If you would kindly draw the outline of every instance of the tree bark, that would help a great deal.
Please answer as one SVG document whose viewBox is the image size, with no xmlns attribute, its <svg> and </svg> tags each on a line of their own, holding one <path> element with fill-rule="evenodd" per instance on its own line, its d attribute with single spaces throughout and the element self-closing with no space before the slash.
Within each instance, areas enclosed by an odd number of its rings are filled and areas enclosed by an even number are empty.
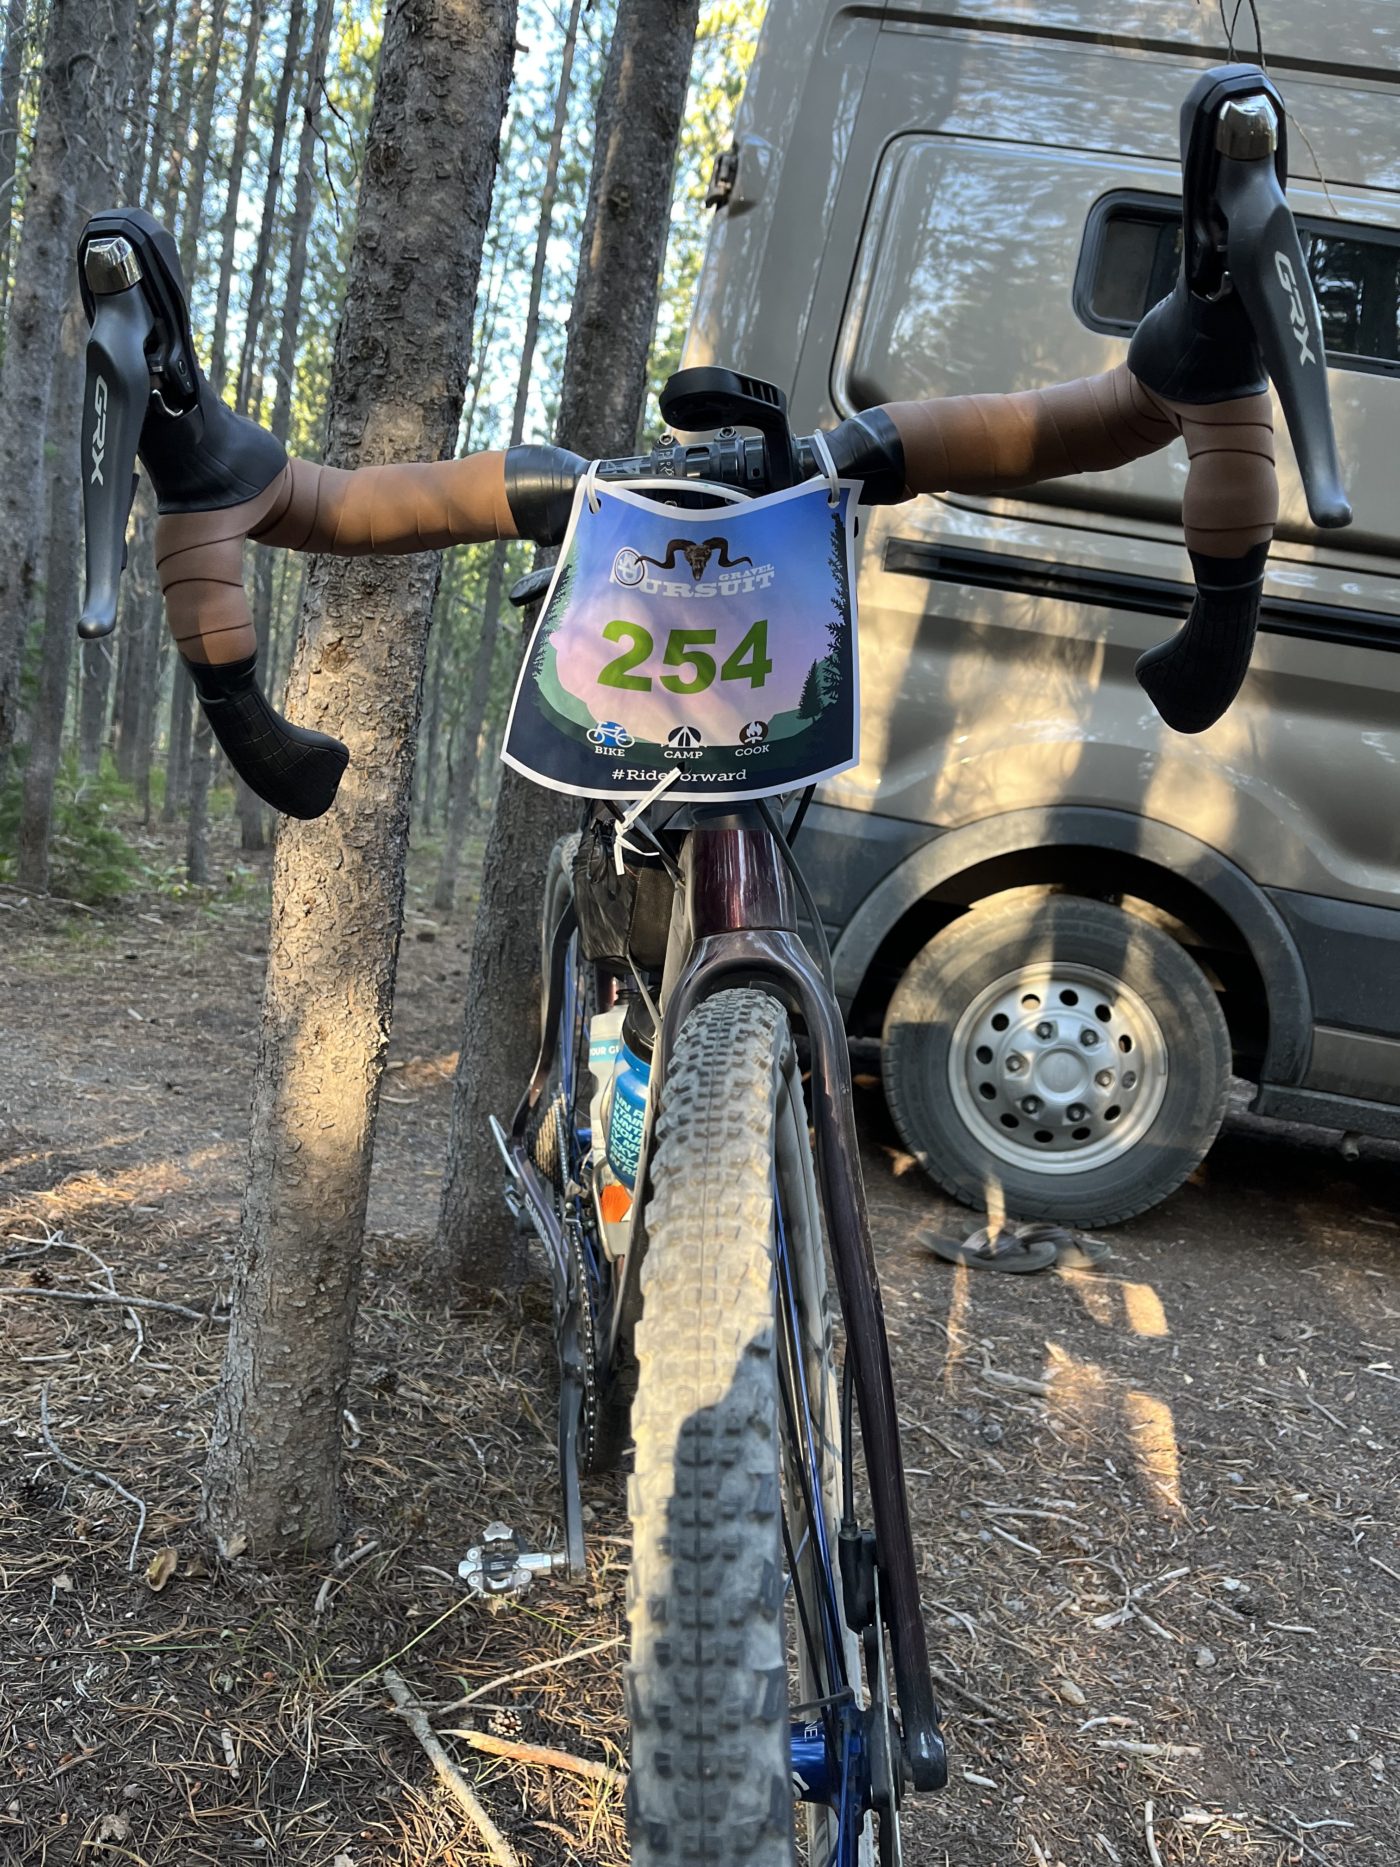
<svg viewBox="0 0 1400 1867">
<path fill-rule="evenodd" d="M 193 142 L 180 241 L 181 266 L 193 299 L 198 277 L 198 247 L 209 168 L 209 151 L 226 20 L 226 0 L 213 0 L 210 18 L 208 52 L 195 102 Z M 189 731 L 188 817 L 186 847 L 186 875 L 192 885 L 205 886 L 208 880 L 208 802 L 215 755 L 212 734 L 201 710 L 187 706 L 186 715 Z"/>
<path fill-rule="evenodd" d="M 155 76 L 153 106 L 146 135 L 141 143 L 140 160 L 131 194 L 143 202 L 154 195 L 164 146 L 164 124 L 171 97 L 174 46 L 178 28 L 178 7 L 175 0 L 171 0 L 165 12 L 165 26 L 158 71 Z"/>
<path fill-rule="evenodd" d="M 49 448 L 49 535 L 37 688 L 31 712 L 28 749 L 24 770 L 17 847 L 17 878 L 21 886 L 42 894 L 48 890 L 52 815 L 79 602 L 77 571 L 80 486 L 68 448 Z M 76 302 L 65 315 L 53 392 L 54 414 L 68 418 L 75 433 L 78 425 L 86 325 Z"/>
<path fill-rule="evenodd" d="M 432 631 L 432 662 L 426 685 L 427 708 L 421 756 L 415 765 L 416 794 L 414 810 L 415 822 L 426 833 L 432 829 L 436 798 L 437 769 L 449 634 L 448 627 L 449 596 L 446 572 L 437 598 L 437 610 Z"/>
<path fill-rule="evenodd" d="M 558 434 L 560 441 L 588 458 L 632 451 L 642 414 L 647 358 L 669 218 L 676 150 L 687 88 L 700 0 L 620 0 L 597 115 L 593 167 L 563 376 Z M 440 1269 L 452 1264 L 465 1284 L 480 1289 L 517 1286 L 525 1272 L 523 1245 L 500 1198 L 496 1174 L 481 1168 L 490 1155 L 489 1115 L 508 1105 L 516 1089 L 500 1080 L 503 1064 L 531 1055 L 538 1038 L 538 935 L 544 865 L 553 842 L 578 817 L 577 805 L 505 771 L 487 844 L 467 989 L 466 1014 L 455 1079 L 447 1166 L 434 1256 Z"/>
<path fill-rule="evenodd" d="M 106 149 L 127 67 L 135 0 L 51 0 L 45 40 L 38 113 L 0 381 L 0 538 L 0 772 L 5 767 L 18 724 L 20 658 L 33 604 L 42 529 L 34 518 L 44 510 L 44 452 L 51 387 L 65 306 L 74 287 L 72 258 L 93 151 Z"/>
<path fill-rule="evenodd" d="M 468 819 L 475 799 L 478 747 L 497 645 L 508 545 L 498 541 L 492 548 L 478 642 L 459 755 L 454 775 L 447 827 L 433 904 L 438 911 L 450 912 L 454 904 L 457 873 Z M 508 445 L 517 446 L 522 440 L 539 325 L 546 260 L 572 83 L 572 71 L 582 0 L 573 0 L 563 40 L 554 115 L 542 189 L 529 299 Z"/>
<path fill-rule="evenodd" d="M 80 681 L 79 688 L 79 769 L 86 775 L 93 775 L 100 770 L 107 729 L 112 686 L 112 656 L 108 642 L 99 640 L 81 643 L 79 654 Z"/>
<path fill-rule="evenodd" d="M 0 309 L 4 306 L 8 293 L 9 267 L 18 148 L 19 105 L 28 32 L 28 0 L 8 0 L 3 58 L 0 62 Z"/>
<path fill-rule="evenodd" d="M 170 94 L 170 106 L 162 153 L 166 163 L 162 220 L 171 235 L 178 237 L 178 216 L 183 194 L 185 164 L 189 151 L 194 112 L 199 39 L 203 20 L 204 0 L 187 0 L 188 12 L 176 31 L 176 40 L 182 49 Z M 179 0 L 170 0 L 174 29 Z"/>
<path fill-rule="evenodd" d="M 226 22 L 226 0 L 213 0 L 209 26 L 208 52 L 194 101 L 191 156 L 186 187 L 179 248 L 180 262 L 190 294 L 194 294 L 198 281 L 198 243 L 203 221 L 204 203 L 208 180 L 210 146 Z"/>
<path fill-rule="evenodd" d="M 245 165 L 252 107 L 257 79 L 257 60 L 268 0 L 251 0 L 239 93 L 230 152 L 225 204 L 220 227 L 220 255 L 209 378 L 214 394 L 222 397 L 227 373 L 227 326 L 243 173 Z"/>
<path fill-rule="evenodd" d="M 284 823 L 275 854 L 271 937 L 233 1318 L 205 1480 L 205 1517 L 220 1549 L 271 1554 L 325 1549 L 338 1537 L 341 1417 L 350 1358 L 375 1118 L 389 1028 L 401 920 L 412 764 L 427 636 L 440 558 L 320 559 L 311 574 L 289 689 L 289 711 L 303 723 L 336 730 L 349 744 L 352 759 L 334 812 L 317 823 Z M 327 454 L 341 466 L 448 456 L 454 446 L 466 382 L 475 293 L 514 47 L 515 0 L 389 0 L 344 314 L 337 338 Z"/>
<path fill-rule="evenodd" d="M 249 278 L 245 333 L 234 405 L 240 413 L 250 412 L 254 401 L 254 378 L 272 245 L 280 197 L 284 149 L 291 94 L 299 65 L 304 11 L 303 0 L 291 0 L 288 15 L 286 47 L 273 109 L 269 161 L 258 240 Z"/>
<path fill-rule="evenodd" d="M 315 200 L 315 163 L 320 97 L 334 19 L 334 0 L 317 0 L 306 67 L 306 84 L 292 215 L 288 233 L 288 257 L 276 362 L 276 385 L 270 429 L 284 445 L 288 441 L 309 231 Z M 270 641 L 272 604 L 272 562 L 269 555 L 261 552 L 255 565 L 253 613 L 260 658 L 265 666 Z M 266 847 L 263 806 L 241 780 L 237 786 L 242 848 L 251 852 Z"/>
</svg>

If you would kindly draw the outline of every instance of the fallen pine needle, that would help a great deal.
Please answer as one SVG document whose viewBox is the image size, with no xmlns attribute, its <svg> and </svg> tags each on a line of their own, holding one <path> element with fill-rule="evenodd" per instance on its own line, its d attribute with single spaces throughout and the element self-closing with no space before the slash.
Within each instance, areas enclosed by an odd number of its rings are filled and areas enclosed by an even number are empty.
<svg viewBox="0 0 1400 1867">
<path fill-rule="evenodd" d="M 618 1790 L 625 1785 L 625 1775 L 608 1765 L 581 1758 L 553 1748 L 515 1741 L 472 1729 L 447 1729 L 441 1734 L 456 1738 L 485 1754 L 577 1774 Z"/>
<path fill-rule="evenodd" d="M 931 1666 L 928 1671 L 935 1684 L 957 1696 L 999 1722 L 1010 1725 L 1017 1722 L 1015 1718 L 961 1683 L 957 1679 Z"/>
<path fill-rule="evenodd" d="M 425 1714 L 417 1708 L 404 1680 L 391 1664 L 382 1669 L 381 1677 L 401 1716 L 428 1757 L 440 1782 L 457 1806 L 477 1830 L 497 1867 L 521 1867 L 517 1857 L 435 1735 Z"/>
<path fill-rule="evenodd" d="M 483 1698 L 490 1697 L 502 1688 L 522 1680 L 611 1650 L 626 1642 L 628 1635 L 617 1635 L 603 1641 L 534 1663 L 493 1679 L 438 1709 L 439 1715 L 465 1708 Z"/>
</svg>

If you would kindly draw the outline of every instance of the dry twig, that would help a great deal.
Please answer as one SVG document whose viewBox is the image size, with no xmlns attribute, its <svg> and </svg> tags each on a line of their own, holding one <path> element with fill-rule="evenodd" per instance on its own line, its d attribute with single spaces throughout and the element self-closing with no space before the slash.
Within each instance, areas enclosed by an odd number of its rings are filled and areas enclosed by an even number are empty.
<svg viewBox="0 0 1400 1867">
<path fill-rule="evenodd" d="M 167 1301 L 111 1292 L 58 1290 L 41 1286 L 0 1287 L 0 1297 L 33 1298 L 154 1310 L 175 1314 L 199 1322 L 228 1322 L 228 1317 Z"/>
<path fill-rule="evenodd" d="M 48 1411 L 48 1381 L 44 1381 L 40 1391 L 40 1409 L 41 1431 L 46 1447 L 62 1466 L 77 1476 L 96 1480 L 114 1490 L 135 1506 L 138 1512 L 138 1521 L 127 1564 L 128 1571 L 134 1571 L 136 1555 L 147 1517 L 147 1506 L 142 1500 L 109 1475 L 95 1468 L 81 1465 L 62 1452 L 53 1438 Z"/>
<path fill-rule="evenodd" d="M 323 1581 L 316 1597 L 312 1611 L 313 1621 L 319 1618 L 327 1603 L 331 1590 L 338 1578 L 380 1547 L 379 1539 L 371 1539 L 350 1552 L 334 1564 L 333 1568 Z"/>
<path fill-rule="evenodd" d="M 457 1806 L 477 1830 L 497 1867 L 521 1867 L 517 1857 L 435 1735 L 425 1714 L 419 1710 L 401 1675 L 390 1665 L 382 1669 L 382 1679 L 398 1711 L 428 1757 L 440 1782 Z"/>
<path fill-rule="evenodd" d="M 553 1748 L 516 1741 L 468 1728 L 446 1730 L 443 1734 L 459 1739 L 485 1754 L 564 1771 L 591 1779 L 614 1789 L 621 1789 L 626 1783 L 625 1775 L 608 1765 L 581 1758 Z"/>
<path fill-rule="evenodd" d="M 1163 1867 L 1163 1862 L 1157 1843 L 1154 1825 L 1154 1801 L 1149 1798 L 1144 1807 L 1144 1829 L 1146 1846 L 1152 1867 Z"/>
</svg>

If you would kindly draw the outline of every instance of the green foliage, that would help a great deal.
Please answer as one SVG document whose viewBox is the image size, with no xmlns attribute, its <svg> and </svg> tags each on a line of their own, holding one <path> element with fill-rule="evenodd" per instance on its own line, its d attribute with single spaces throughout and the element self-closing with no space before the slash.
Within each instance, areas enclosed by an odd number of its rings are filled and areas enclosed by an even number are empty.
<svg viewBox="0 0 1400 1867">
<path fill-rule="evenodd" d="M 106 766 L 97 776 L 81 774 L 72 755 L 63 760 L 56 780 L 50 851 L 50 892 L 93 905 L 116 898 L 130 891 L 141 877 L 140 863 L 127 837 L 118 825 L 117 817 L 135 812 L 135 793 Z M 21 809 L 22 773 L 15 770 L 0 791 L 0 878 L 12 880 Z"/>
</svg>

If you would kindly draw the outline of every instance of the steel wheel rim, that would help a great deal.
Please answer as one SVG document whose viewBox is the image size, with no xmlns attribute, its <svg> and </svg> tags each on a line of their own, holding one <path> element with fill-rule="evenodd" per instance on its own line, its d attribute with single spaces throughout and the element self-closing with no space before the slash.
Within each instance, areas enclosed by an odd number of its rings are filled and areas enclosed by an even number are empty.
<svg viewBox="0 0 1400 1867">
<path fill-rule="evenodd" d="M 1159 1023 L 1147 1002 L 1126 982 L 1099 968 L 1068 961 L 1051 961 L 1015 968 L 980 991 L 957 1021 L 949 1053 L 948 1076 L 953 1102 L 966 1127 L 981 1146 L 1006 1165 L 1057 1176 L 1088 1172 L 1120 1159 L 1141 1141 L 1160 1111 L 1168 1080 L 1168 1051 Z"/>
</svg>

